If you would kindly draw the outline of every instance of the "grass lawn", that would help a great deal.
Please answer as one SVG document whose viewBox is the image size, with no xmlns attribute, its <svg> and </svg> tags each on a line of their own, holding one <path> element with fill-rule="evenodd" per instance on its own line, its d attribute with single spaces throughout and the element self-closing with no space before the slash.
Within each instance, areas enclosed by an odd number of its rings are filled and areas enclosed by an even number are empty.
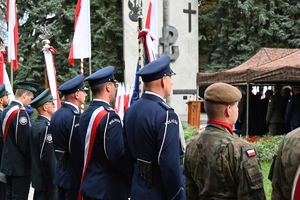
<svg viewBox="0 0 300 200">
<path fill-rule="evenodd" d="M 267 200 L 271 200 L 271 196 L 272 188 L 271 182 L 272 181 L 268 180 L 268 176 L 271 164 L 271 162 L 261 162 L 262 172 L 263 170 L 264 182 L 264 186 L 265 192 L 267 199 Z"/>
</svg>

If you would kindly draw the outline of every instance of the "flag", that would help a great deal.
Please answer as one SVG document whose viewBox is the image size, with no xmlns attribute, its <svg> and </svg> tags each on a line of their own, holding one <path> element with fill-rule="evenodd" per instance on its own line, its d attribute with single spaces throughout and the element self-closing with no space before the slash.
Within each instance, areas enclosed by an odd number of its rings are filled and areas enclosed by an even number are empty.
<svg viewBox="0 0 300 200">
<path fill-rule="evenodd" d="M 136 74 L 133 88 L 133 92 L 132 95 L 130 99 L 130 105 L 131 105 L 139 99 L 139 75 L 138 77 Z M 136 72 L 138 72 L 139 68 L 139 63 L 138 61 L 136 68 Z"/>
<path fill-rule="evenodd" d="M 124 114 L 128 108 L 129 106 L 130 108 L 130 99 L 132 92 L 131 93 L 131 88 L 129 84 L 126 84 L 125 87 L 124 103 Z"/>
<path fill-rule="evenodd" d="M 124 100 L 125 92 L 125 88 L 123 83 L 120 83 L 118 86 L 116 99 L 115 106 L 115 110 L 118 115 L 119 115 L 121 120 L 123 120 L 124 112 Z"/>
<path fill-rule="evenodd" d="M 149 29 L 153 34 L 154 36 L 158 36 L 157 19 L 157 0 L 150 0 L 148 8 L 147 15 L 145 23 L 145 29 Z M 153 47 L 154 55 L 157 55 L 158 53 L 158 47 L 157 40 L 154 40 L 153 43 Z"/>
<path fill-rule="evenodd" d="M 46 87 L 49 88 L 52 95 L 56 100 L 54 101 L 55 105 L 55 109 L 59 109 L 61 106 L 60 97 L 58 92 L 58 88 L 56 76 L 56 71 L 54 63 L 53 58 L 52 52 L 57 52 L 53 47 L 49 45 L 45 45 L 43 49 L 45 59 L 46 67 L 46 72 L 47 72 L 45 76 L 46 78 Z"/>
<path fill-rule="evenodd" d="M 10 100 L 13 100 L 14 99 L 14 95 L 12 87 L 7 73 L 3 55 L 7 53 L 6 52 L 4 48 L 0 50 L 0 84 L 5 84 L 5 88 L 10 94 L 8 95 Z"/>
<path fill-rule="evenodd" d="M 13 69 L 16 70 L 18 69 L 18 56 L 17 52 L 18 52 L 17 48 L 18 40 L 18 24 L 16 10 L 16 1 L 14 0 L 8 0 L 7 10 L 7 14 L 6 19 L 8 23 L 8 54 L 7 52 L 8 58 L 8 63 L 13 65 Z"/>
<path fill-rule="evenodd" d="M 144 47 L 144 54 L 143 58 L 146 60 L 144 60 L 144 64 L 143 66 L 152 61 L 156 59 L 156 54 L 158 53 L 157 46 L 158 48 L 157 41 L 155 35 L 157 35 L 157 0 L 150 0 L 148 8 L 146 20 L 145 25 L 145 29 L 140 30 L 139 32 L 138 39 L 142 39 Z M 136 101 L 139 99 L 139 94 L 140 86 L 139 77 L 135 75 L 135 78 L 132 95 L 130 97 L 130 105 L 131 105 Z M 136 68 L 136 72 L 138 72 L 140 64 L 138 60 L 138 62 Z"/>
<path fill-rule="evenodd" d="M 139 32 L 138 39 L 142 38 L 146 57 L 148 58 L 148 62 L 151 62 L 156 59 L 156 55 L 158 54 L 157 46 L 158 48 L 156 36 L 157 34 L 157 1 L 155 0 L 151 0 L 149 3 L 146 20 L 145 25 L 145 29 L 140 30 Z"/>
<path fill-rule="evenodd" d="M 145 54 L 146 55 L 145 58 L 146 59 L 150 62 L 151 62 L 156 59 L 156 58 L 153 46 L 153 41 L 157 39 L 155 37 L 149 29 L 142 29 L 139 33 L 138 39 L 143 38 L 143 39 Z M 146 64 L 149 62 L 145 63 Z"/>
<path fill-rule="evenodd" d="M 74 27 L 75 29 L 73 41 L 70 50 L 68 59 L 71 65 L 74 66 L 74 59 L 78 59 L 89 58 L 91 57 L 91 45 L 90 24 L 90 0 L 78 0 L 75 11 L 75 22 Z"/>
</svg>

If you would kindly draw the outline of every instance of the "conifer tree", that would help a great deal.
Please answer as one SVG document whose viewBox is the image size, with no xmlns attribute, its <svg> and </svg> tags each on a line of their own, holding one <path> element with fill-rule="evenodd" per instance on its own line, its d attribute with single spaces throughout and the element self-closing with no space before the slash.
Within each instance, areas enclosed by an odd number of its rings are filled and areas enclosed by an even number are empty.
<svg viewBox="0 0 300 200">
<path fill-rule="evenodd" d="M 199 28 L 200 32 L 208 41 L 200 49 L 203 53 L 208 54 L 207 71 L 216 71 L 228 69 L 237 66 L 251 57 L 262 47 L 295 48 L 299 47 L 299 8 L 300 4 L 296 1 L 270 0 L 223 0 L 218 2 L 217 7 L 209 12 L 199 16 Z"/>
<path fill-rule="evenodd" d="M 78 0 L 53 0 L 49 1 L 33 0 L 17 0 L 17 6 L 19 21 L 19 69 L 16 73 L 15 81 L 24 80 L 37 82 L 44 88 L 44 68 L 45 64 L 44 57 L 42 50 L 42 40 L 38 36 L 40 33 L 40 26 L 46 25 L 51 28 L 53 36 L 50 40 L 52 46 L 59 52 L 53 56 L 56 68 L 56 72 L 59 85 L 80 73 L 80 61 L 75 59 L 75 68 L 69 64 L 67 59 L 74 34 L 74 11 Z M 114 65 L 118 76 L 122 77 L 121 72 L 123 68 L 122 63 L 122 42 L 123 38 L 122 33 L 122 4 L 121 0 L 95 0 L 90 2 L 92 56 L 91 60 L 92 72 L 107 66 L 108 65 Z M 84 59 L 85 76 L 89 75 L 89 64 L 88 59 Z"/>
</svg>

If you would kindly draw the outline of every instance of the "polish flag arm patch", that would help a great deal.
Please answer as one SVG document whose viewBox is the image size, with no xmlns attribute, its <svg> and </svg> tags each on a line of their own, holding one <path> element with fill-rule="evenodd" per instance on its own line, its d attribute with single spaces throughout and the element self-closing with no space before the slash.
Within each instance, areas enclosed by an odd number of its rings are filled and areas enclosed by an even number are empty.
<svg viewBox="0 0 300 200">
<path fill-rule="evenodd" d="M 246 151 L 248 157 L 252 157 L 256 155 L 256 153 L 254 149 L 250 149 Z"/>
</svg>

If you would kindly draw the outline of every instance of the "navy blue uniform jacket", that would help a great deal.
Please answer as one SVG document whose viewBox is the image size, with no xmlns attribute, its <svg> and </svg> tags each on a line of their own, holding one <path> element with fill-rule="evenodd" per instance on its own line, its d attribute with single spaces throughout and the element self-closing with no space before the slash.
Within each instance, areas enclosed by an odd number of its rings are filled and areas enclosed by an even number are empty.
<svg viewBox="0 0 300 200">
<path fill-rule="evenodd" d="M 296 127 L 300 127 L 300 93 L 298 93 L 293 96 L 292 95 L 288 101 L 288 102 L 285 115 L 285 123 L 290 126 L 296 128 Z"/>
<path fill-rule="evenodd" d="M 50 130 L 52 134 L 54 146 L 56 150 L 66 151 L 66 168 L 64 172 L 59 162 L 57 162 L 57 165 L 53 183 L 58 186 L 67 189 L 78 189 L 80 184 L 80 180 L 83 166 L 83 150 L 81 145 L 81 141 L 79 133 L 79 123 L 80 115 L 78 111 L 74 106 L 67 103 L 63 103 L 60 109 L 57 110 L 53 115 L 51 119 Z"/>
<path fill-rule="evenodd" d="M 125 145 L 125 151 L 129 165 L 133 171 L 131 198 L 132 200 L 151 199 L 159 200 L 178 199 L 185 199 L 183 177 L 183 175 L 180 169 L 180 159 L 179 122 L 178 116 L 160 97 L 150 94 L 144 93 L 141 98 L 129 107 L 125 114 L 124 119 Z M 141 177 L 140 172 L 135 163 L 137 158 L 147 161 L 152 161 L 153 165 L 152 170 L 153 184 L 152 188 L 148 188 L 145 180 Z"/>
<path fill-rule="evenodd" d="M 127 171 L 125 157 L 122 125 L 119 117 L 115 112 L 106 102 L 98 100 L 91 101 L 89 106 L 83 113 L 80 119 L 80 133 L 82 140 L 82 145 L 85 145 L 86 141 L 86 133 L 89 126 L 90 120 L 93 113 L 97 108 L 104 107 L 108 112 L 102 119 L 98 125 L 95 139 L 90 160 L 80 189 L 80 193 L 96 199 L 104 199 L 112 200 L 128 199 L 130 191 L 130 184 Z"/>
</svg>

